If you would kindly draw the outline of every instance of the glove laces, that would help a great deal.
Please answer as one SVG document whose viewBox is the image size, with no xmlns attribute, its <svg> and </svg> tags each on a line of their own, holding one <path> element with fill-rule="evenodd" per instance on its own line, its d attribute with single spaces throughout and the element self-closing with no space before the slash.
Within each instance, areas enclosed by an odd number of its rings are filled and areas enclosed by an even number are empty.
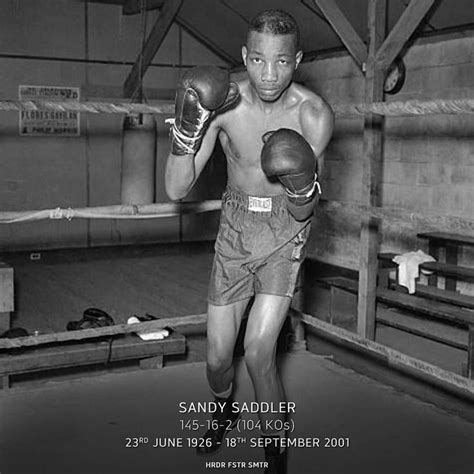
<svg viewBox="0 0 474 474">
<path fill-rule="evenodd" d="M 210 117 L 212 112 L 206 109 L 199 104 L 200 113 L 197 119 L 196 129 L 192 136 L 187 135 L 177 127 L 175 118 L 167 118 L 164 123 L 171 124 L 171 131 L 173 138 L 181 148 L 182 147 L 187 153 L 192 154 L 196 153 L 196 145 L 202 138 L 204 133 L 204 129 Z"/>
<path fill-rule="evenodd" d="M 311 189 L 306 193 L 305 194 L 295 193 L 286 188 L 285 189 L 286 194 L 290 197 L 293 198 L 311 198 L 314 194 L 316 189 L 317 189 L 319 194 L 322 194 L 320 184 L 318 181 L 318 177 L 317 173 L 315 173 L 314 180 Z"/>
<path fill-rule="evenodd" d="M 197 141 L 202 137 L 199 136 L 189 137 L 182 132 L 178 129 L 175 123 L 175 118 L 170 118 L 165 120 L 165 123 L 171 124 L 171 133 L 174 139 L 178 144 L 182 148 L 189 154 L 195 154 L 195 145 Z"/>
</svg>

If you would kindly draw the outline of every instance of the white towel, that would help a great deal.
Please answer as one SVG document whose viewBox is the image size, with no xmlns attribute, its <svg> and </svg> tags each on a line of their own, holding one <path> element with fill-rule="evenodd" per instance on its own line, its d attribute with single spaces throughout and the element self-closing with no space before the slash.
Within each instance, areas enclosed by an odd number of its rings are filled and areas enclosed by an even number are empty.
<svg viewBox="0 0 474 474">
<path fill-rule="evenodd" d="M 142 332 L 138 332 L 136 333 L 141 339 L 146 341 L 153 340 L 160 340 L 165 338 L 169 336 L 169 332 L 167 329 L 163 328 L 153 332 L 144 333 Z M 128 317 L 127 324 L 133 324 L 142 322 L 137 318 L 138 317 L 133 316 L 129 318 Z"/>
<path fill-rule="evenodd" d="M 393 261 L 399 265 L 398 274 L 398 281 L 399 285 L 406 287 L 409 294 L 413 294 L 415 291 L 415 281 L 419 276 L 419 265 L 426 262 L 435 262 L 436 260 L 431 256 L 420 250 L 414 252 L 410 252 L 393 257 Z"/>
</svg>

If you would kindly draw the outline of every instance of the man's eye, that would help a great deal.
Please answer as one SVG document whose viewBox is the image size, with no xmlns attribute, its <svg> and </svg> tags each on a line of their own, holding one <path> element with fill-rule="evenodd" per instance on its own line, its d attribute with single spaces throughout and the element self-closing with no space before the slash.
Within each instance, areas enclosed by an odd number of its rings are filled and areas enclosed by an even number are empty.
<svg viewBox="0 0 474 474">
<path fill-rule="evenodd" d="M 280 62 L 278 63 L 285 65 L 289 62 L 288 61 L 284 59 L 282 59 L 278 61 Z"/>
<path fill-rule="evenodd" d="M 253 58 L 252 61 L 257 64 L 259 64 L 261 61 L 261 59 L 259 58 Z"/>
</svg>

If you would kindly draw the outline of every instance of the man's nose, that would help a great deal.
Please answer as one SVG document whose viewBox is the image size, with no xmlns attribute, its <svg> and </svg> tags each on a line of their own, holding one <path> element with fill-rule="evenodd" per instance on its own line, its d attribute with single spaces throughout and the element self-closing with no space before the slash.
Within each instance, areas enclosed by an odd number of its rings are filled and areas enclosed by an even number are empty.
<svg viewBox="0 0 474 474">
<path fill-rule="evenodd" d="M 271 63 L 267 63 L 264 68 L 262 72 L 262 81 L 267 82 L 276 82 L 278 78 L 276 68 Z"/>
</svg>

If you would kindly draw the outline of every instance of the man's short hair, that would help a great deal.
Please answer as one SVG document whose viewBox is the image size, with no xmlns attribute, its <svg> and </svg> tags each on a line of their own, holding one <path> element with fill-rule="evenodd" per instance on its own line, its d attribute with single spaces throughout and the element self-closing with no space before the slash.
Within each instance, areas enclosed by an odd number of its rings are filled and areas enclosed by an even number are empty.
<svg viewBox="0 0 474 474">
<path fill-rule="evenodd" d="M 295 35 L 295 46 L 298 50 L 300 42 L 300 34 L 298 25 L 294 18 L 288 13 L 282 10 L 276 9 L 268 9 L 257 14 L 251 21 L 248 28 L 248 34 L 253 31 L 260 33 L 270 33 L 274 35 Z"/>
</svg>

